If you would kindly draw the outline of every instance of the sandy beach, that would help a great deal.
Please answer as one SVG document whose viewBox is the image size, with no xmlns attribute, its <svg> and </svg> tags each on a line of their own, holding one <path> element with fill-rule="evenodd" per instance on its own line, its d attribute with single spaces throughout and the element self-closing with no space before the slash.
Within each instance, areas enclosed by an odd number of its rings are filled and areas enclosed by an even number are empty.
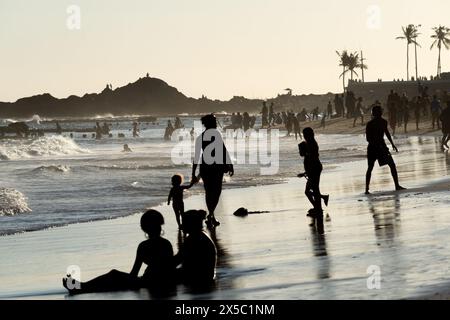
<svg viewBox="0 0 450 320">
<path fill-rule="evenodd" d="M 328 134 L 365 134 L 365 125 L 371 118 L 371 114 L 367 113 L 364 116 L 364 125 L 361 124 L 361 118 L 358 118 L 354 128 L 353 124 L 354 119 L 334 118 L 330 120 L 327 119 L 325 128 L 321 128 L 321 121 L 305 122 L 301 123 L 301 127 L 311 126 L 317 133 Z M 396 129 L 396 134 L 399 135 L 420 136 L 424 135 L 429 136 L 442 136 L 441 130 L 437 128 L 433 129 L 430 117 L 426 117 L 420 120 L 419 126 L 419 130 L 416 130 L 415 118 L 411 118 L 407 126 L 407 132 L 404 131 L 404 124 Z"/>
<path fill-rule="evenodd" d="M 306 214 L 310 206 L 303 193 L 305 180 L 291 177 L 286 183 L 224 190 L 216 214 L 222 224 L 212 236 L 218 248 L 217 284 L 215 290 L 202 294 L 193 294 L 180 284 L 172 299 L 407 299 L 415 298 L 448 299 L 450 288 L 449 249 L 448 234 L 450 219 L 448 213 L 450 182 L 448 175 L 450 156 L 440 150 L 438 137 L 427 136 L 407 138 L 403 136 L 397 140 L 400 152 L 394 155 L 397 164 L 401 182 L 408 190 L 395 193 L 388 168 L 375 168 L 371 185 L 372 195 L 363 195 L 366 160 L 356 159 L 334 165 L 326 164 L 322 177 L 322 192 L 330 194 L 330 205 L 325 211 L 324 234 L 318 233 L 318 228 Z M 62 286 L 61 280 L 70 264 L 80 266 L 82 280 L 86 280 L 115 268 L 124 271 L 131 270 L 137 244 L 146 238 L 139 228 L 140 213 L 131 216 L 110 220 L 76 224 L 50 229 L 0 237 L 1 256 L 0 265 L 0 299 L 149 299 L 153 298 L 146 290 L 103 294 L 88 294 L 70 297 Z M 172 210 L 168 205 L 155 207 L 165 216 L 164 237 L 170 240 L 176 252 L 180 240 Z M 205 208 L 203 196 L 199 194 L 185 200 L 186 208 Z M 232 215 L 238 207 L 270 212 L 240 218 Z M 374 269 L 380 272 L 380 289 L 368 289 L 368 279 Z M 292 177 L 302 170 L 300 165 L 292 169 Z"/>
</svg>

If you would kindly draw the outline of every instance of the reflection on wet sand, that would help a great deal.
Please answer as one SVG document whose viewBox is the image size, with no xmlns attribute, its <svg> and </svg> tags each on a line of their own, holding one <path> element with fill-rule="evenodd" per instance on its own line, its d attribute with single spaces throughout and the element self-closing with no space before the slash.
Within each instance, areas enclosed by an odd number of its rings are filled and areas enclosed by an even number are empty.
<svg viewBox="0 0 450 320">
<path fill-rule="evenodd" d="M 313 219 L 312 223 L 310 225 L 311 236 L 312 252 L 314 257 L 317 257 L 317 280 L 330 278 L 330 260 L 327 253 L 327 248 L 326 237 L 324 227 L 324 219 L 322 215 Z"/>
</svg>

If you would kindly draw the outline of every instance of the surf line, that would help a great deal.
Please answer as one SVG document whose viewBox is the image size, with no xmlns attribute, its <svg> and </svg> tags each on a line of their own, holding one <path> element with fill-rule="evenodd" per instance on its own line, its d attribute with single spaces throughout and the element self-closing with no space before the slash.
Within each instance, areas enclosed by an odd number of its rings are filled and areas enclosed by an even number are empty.
<svg viewBox="0 0 450 320">
<path fill-rule="evenodd" d="M 206 307 L 194 306 L 191 307 L 184 304 L 183 303 L 181 307 L 176 307 L 175 312 L 176 315 L 200 315 L 204 318 L 206 318 L 208 314 L 210 307 Z"/>
</svg>

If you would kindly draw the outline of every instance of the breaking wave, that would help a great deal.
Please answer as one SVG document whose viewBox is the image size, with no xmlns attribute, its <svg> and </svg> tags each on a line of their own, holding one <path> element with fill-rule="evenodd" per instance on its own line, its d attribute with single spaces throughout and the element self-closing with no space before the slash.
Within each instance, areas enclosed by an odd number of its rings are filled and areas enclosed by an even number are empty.
<svg viewBox="0 0 450 320">
<path fill-rule="evenodd" d="M 31 171 L 34 172 L 49 172 L 66 173 L 70 171 L 72 169 L 68 166 L 64 165 L 50 165 L 48 166 L 41 166 L 36 168 Z"/>
<path fill-rule="evenodd" d="M 0 145 L 0 160 L 14 160 L 25 159 L 35 157 L 69 155 L 73 155 L 89 153 L 90 151 L 79 146 L 71 139 L 63 136 L 47 136 L 49 137 L 44 137 L 34 140 L 10 140 Z"/>
<path fill-rule="evenodd" d="M 17 190 L 10 188 L 0 188 L 0 216 L 11 215 L 30 212 L 32 211 L 28 206 L 26 198 L 22 193 Z"/>
</svg>

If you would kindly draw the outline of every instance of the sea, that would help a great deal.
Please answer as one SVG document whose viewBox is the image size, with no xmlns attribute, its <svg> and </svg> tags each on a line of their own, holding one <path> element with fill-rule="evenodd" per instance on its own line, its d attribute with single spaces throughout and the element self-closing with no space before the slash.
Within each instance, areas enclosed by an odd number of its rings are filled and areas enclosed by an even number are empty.
<svg viewBox="0 0 450 320">
<path fill-rule="evenodd" d="M 162 117 L 152 122 L 139 122 L 139 137 L 133 137 L 132 130 L 136 117 L 98 117 L 87 119 L 58 119 L 64 131 L 61 135 L 49 133 L 37 138 L 20 139 L 10 138 L 0 139 L 0 236 L 23 232 L 28 232 L 76 223 L 117 218 L 140 212 L 165 202 L 171 187 L 171 177 L 175 174 L 183 174 L 187 184 L 190 179 L 195 135 L 199 132 L 199 115 L 185 115 L 181 117 L 185 129 L 178 130 L 169 141 L 164 140 L 164 133 L 168 120 L 174 121 L 174 117 Z M 302 140 L 286 135 L 286 131 L 277 129 L 277 135 L 271 135 L 273 130 L 266 132 L 268 142 L 260 138 L 258 143 L 248 143 L 249 137 L 221 129 L 227 148 L 234 149 L 231 155 L 236 164 L 234 177 L 224 176 L 224 188 L 235 188 L 280 183 L 303 172 L 303 165 L 298 153 L 298 144 Z M 318 135 L 321 159 L 327 169 L 341 162 L 358 161 L 365 157 L 365 137 L 361 135 Z M 101 140 L 93 138 L 91 133 L 82 133 L 81 129 L 94 128 L 96 121 L 109 123 L 111 136 L 103 136 Z M 33 129 L 56 129 L 55 119 L 43 119 L 35 116 L 26 123 Z M 186 192 L 186 196 L 203 193 L 202 185 L 191 188 Z M 223 128 L 229 125 L 229 117 L 223 116 L 219 119 Z M 123 152 L 123 144 L 127 144 L 133 152 Z M 263 173 L 261 169 L 270 166 L 276 169 Z M 1 126 L 17 120 L 3 119 Z M 254 128 L 262 127 L 258 118 Z M 256 162 L 248 160 L 257 153 Z M 195 126 L 196 132 L 192 138 L 190 132 Z M 182 154 L 178 150 L 192 150 Z M 256 135 L 263 133 L 256 130 L 252 133 Z M 245 157 L 241 155 L 245 148 Z"/>
</svg>

